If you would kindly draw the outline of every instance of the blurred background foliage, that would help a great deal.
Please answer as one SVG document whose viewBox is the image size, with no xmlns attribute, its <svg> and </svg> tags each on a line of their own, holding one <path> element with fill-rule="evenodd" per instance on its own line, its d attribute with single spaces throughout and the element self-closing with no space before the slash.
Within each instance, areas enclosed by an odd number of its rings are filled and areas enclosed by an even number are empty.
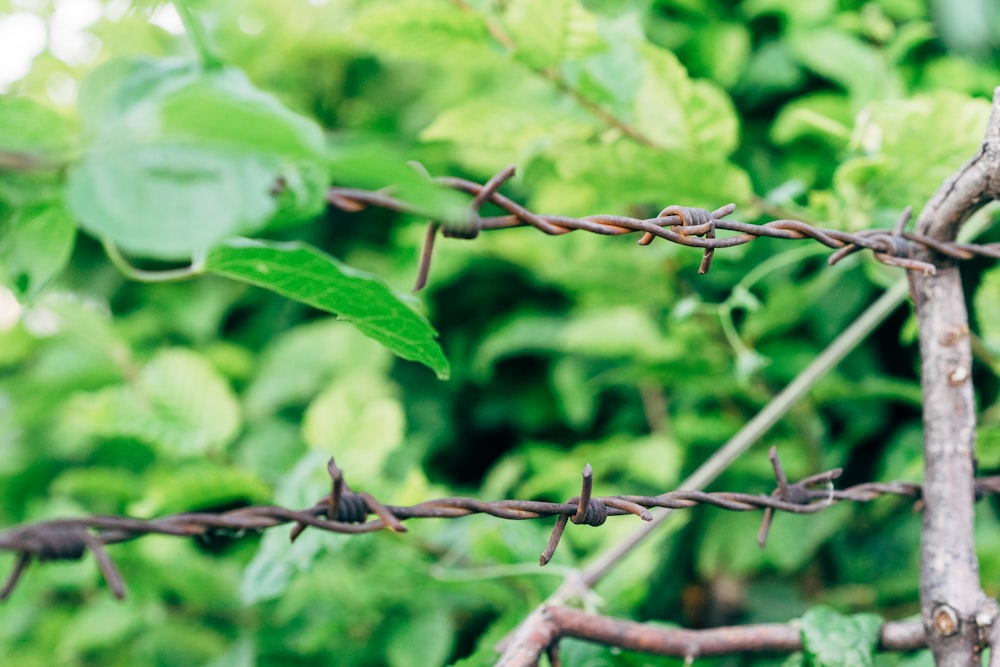
<svg viewBox="0 0 1000 667">
<path fill-rule="evenodd" d="M 353 487 L 398 505 L 446 495 L 557 500 L 576 494 L 583 464 L 594 465 L 597 494 L 655 494 L 672 488 L 770 400 L 900 273 L 858 255 L 830 269 L 826 250 L 811 242 L 763 241 L 717 252 L 711 274 L 698 276 L 699 252 L 661 242 L 637 248 L 634 237 L 544 236 L 527 228 L 439 242 L 429 286 L 419 297 L 452 367 L 449 381 L 399 358 L 346 323 L 294 300 L 210 275 L 182 283 L 144 284 L 123 278 L 91 236 L 72 233 L 61 205 L 29 218 L 10 181 L 0 184 L 0 328 L 0 525 L 95 513 L 157 514 L 267 502 L 306 507 L 327 491 L 324 460 L 334 454 Z M 735 201 L 736 218 L 755 222 L 785 216 L 844 230 L 891 226 L 905 205 L 917 208 L 976 149 L 1000 74 L 1000 14 L 987 1 L 827 0 L 557 0 L 208 0 L 185 3 L 200 16 L 204 48 L 328 132 L 334 181 L 383 186 L 386 166 L 417 159 L 431 172 L 484 180 L 511 162 L 519 174 L 503 191 L 541 213 L 652 215 L 669 203 L 714 208 Z M 381 665 L 490 664 L 493 644 L 576 567 L 635 528 L 628 518 L 569 531 L 551 566 L 535 566 L 551 524 L 475 518 L 413 522 L 407 535 L 342 536 L 307 532 L 292 546 L 282 530 L 231 540 L 189 541 L 154 537 L 110 548 L 128 582 L 129 598 L 113 602 L 92 560 L 32 568 L 0 613 L 0 650 L 5 665 Z M 702 508 L 682 513 L 597 588 L 592 608 L 615 615 L 692 627 L 792 619 L 818 603 L 900 619 L 917 612 L 919 517 L 908 503 L 886 498 L 869 506 L 840 506 L 810 518 L 779 516 L 766 549 L 754 545 L 760 516 Z M 845 482 L 920 478 L 920 398 L 914 326 L 905 305 L 791 410 L 760 444 L 734 464 L 712 488 L 767 493 L 773 486 L 765 449 L 776 444 L 791 478 L 842 465 Z M 196 57 L 167 5 L 71 0 L 0 0 L 0 22 L 42 22 L 50 39 L 24 76 L 7 84 L 6 113 L 28 97 L 44 131 L 17 148 L 64 150 L 78 140 L 78 84 L 99 62 L 130 55 Z M 311 221 L 265 232 L 270 239 L 305 241 L 405 292 L 415 276 L 425 219 L 372 210 L 351 214 L 331 209 Z M 966 274 L 975 311 L 981 472 L 1000 469 L 1000 418 L 995 377 L 1000 355 L 1000 269 L 972 261 Z M 987 592 L 1000 593 L 996 507 L 980 505 L 982 574 Z M 565 664 L 675 664 L 569 642 Z M 73 50 L 57 30 L 72 5 L 94 6 Z M 30 252 L 11 239 L 29 223 L 47 231 Z"/>
</svg>

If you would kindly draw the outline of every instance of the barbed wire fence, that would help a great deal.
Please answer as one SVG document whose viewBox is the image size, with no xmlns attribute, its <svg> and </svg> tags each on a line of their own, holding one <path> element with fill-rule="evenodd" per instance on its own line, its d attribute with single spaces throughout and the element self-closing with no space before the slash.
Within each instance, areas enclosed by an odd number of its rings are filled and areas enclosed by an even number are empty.
<svg viewBox="0 0 1000 667">
<path fill-rule="evenodd" d="M 120 516 L 102 516 L 44 521 L 13 527 L 0 533 L 0 549 L 17 555 L 13 570 L 0 592 L 0 601 L 10 597 L 31 562 L 78 560 L 92 553 L 113 596 L 125 597 L 126 582 L 105 547 L 154 534 L 181 537 L 243 536 L 290 524 L 292 541 L 308 527 L 339 534 L 364 534 L 385 529 L 405 533 L 404 521 L 415 519 L 452 519 L 482 513 L 504 520 L 524 520 L 557 517 L 552 534 L 540 557 L 542 566 L 551 560 L 568 523 L 599 527 L 610 517 L 633 515 L 649 521 L 651 508 L 685 509 L 702 504 L 739 512 L 764 510 L 758 542 L 763 547 L 775 512 L 810 514 L 842 502 L 869 502 L 885 496 L 904 497 L 920 506 L 924 494 L 921 485 L 902 481 L 865 483 L 838 490 L 833 484 L 841 470 L 830 470 L 790 484 L 772 447 L 771 455 L 777 486 L 771 494 L 675 490 L 655 496 L 629 495 L 593 496 L 593 474 L 589 466 L 584 469 L 580 495 L 561 503 L 526 500 L 487 501 L 457 497 L 432 500 L 409 506 L 386 505 L 367 493 L 351 491 L 341 470 L 330 460 L 331 492 L 309 508 L 295 509 L 269 505 L 250 506 L 219 513 L 190 512 L 149 519 Z M 638 244 L 647 245 L 656 239 L 704 250 L 699 273 L 709 271 L 715 250 L 746 244 L 758 238 L 811 239 L 833 250 L 828 263 L 835 264 L 854 252 L 869 250 L 880 263 L 932 275 L 938 267 L 914 256 L 924 249 L 955 261 L 981 257 L 1000 258 L 1000 244 L 947 242 L 906 230 L 911 210 L 904 211 L 893 228 L 850 232 L 821 228 L 796 220 L 777 220 L 759 225 L 727 219 L 736 209 L 731 203 L 714 210 L 668 205 L 653 219 L 601 214 L 579 218 L 534 213 L 498 191 L 515 173 L 509 166 L 483 184 L 455 177 L 433 177 L 433 183 L 472 195 L 465 220 L 430 223 L 421 256 L 415 290 L 427 283 L 436 235 L 472 240 L 481 232 L 527 226 L 551 236 L 580 230 L 601 235 L 642 234 Z M 532 613 L 546 619 L 528 628 L 548 635 L 543 649 L 557 665 L 557 639 L 563 636 L 575 636 L 612 645 L 683 657 L 759 650 L 788 651 L 800 648 L 794 626 L 745 626 L 708 631 L 666 630 L 593 615 L 560 606 L 545 605 Z M 371 206 L 419 216 L 422 212 L 387 189 L 375 191 L 333 186 L 326 192 L 329 205 L 350 213 Z M 884 624 L 882 649 L 907 650 L 926 645 L 922 623 Z M 976 499 L 1000 493 L 1000 476 L 978 478 L 975 483 Z M 489 202 L 507 215 L 483 216 L 480 211 Z M 655 632 L 661 648 L 651 647 L 649 632 Z"/>
<path fill-rule="evenodd" d="M 465 497 L 448 497 L 406 506 L 384 504 L 368 493 L 351 491 L 343 472 L 331 457 L 327 466 L 332 490 L 309 508 L 295 509 L 272 505 L 254 505 L 221 512 L 186 512 L 150 519 L 121 516 L 99 516 L 41 521 L 9 529 L 0 534 L 0 549 L 17 554 L 15 568 L 0 591 L 0 601 L 9 598 L 31 561 L 80 560 L 88 551 L 94 556 L 114 597 L 125 598 L 125 580 L 104 547 L 151 535 L 205 538 L 216 536 L 240 537 L 293 523 L 289 536 L 293 542 L 309 527 L 337 534 L 357 535 L 386 529 L 399 533 L 408 531 L 402 521 L 417 519 L 454 519 L 479 514 L 515 521 L 556 517 L 556 523 L 539 560 L 543 566 L 551 561 L 568 523 L 599 527 L 610 517 L 633 516 L 650 521 L 650 508 L 688 509 L 702 504 L 734 512 L 764 511 L 757 544 L 764 548 L 775 511 L 810 515 L 842 502 L 870 502 L 885 496 L 898 496 L 920 504 L 921 485 L 902 481 L 863 483 L 839 490 L 833 485 L 843 470 L 836 468 L 789 483 L 775 448 L 769 451 L 777 487 L 769 494 L 675 490 L 654 496 L 636 495 L 593 496 L 593 471 L 589 464 L 584 467 L 580 494 L 562 503 L 531 500 L 508 500 L 486 501 Z M 976 479 L 976 500 L 1000 493 L 1000 476 L 989 476 Z"/>
<path fill-rule="evenodd" d="M 466 219 L 448 224 L 433 221 L 428 228 L 415 289 L 420 290 L 427 282 L 436 235 L 439 231 L 448 238 L 474 239 L 483 231 L 529 226 L 547 235 L 560 235 L 576 231 L 612 236 L 641 232 L 640 245 L 648 245 L 657 237 L 676 244 L 703 249 L 704 253 L 698 273 L 708 273 L 716 249 L 740 246 L 762 237 L 790 240 L 811 239 L 834 250 L 828 261 L 831 266 L 860 250 L 870 250 L 877 261 L 884 264 L 929 274 L 936 273 L 936 265 L 912 257 L 914 248 L 926 248 L 951 259 L 966 260 L 976 257 L 1000 258 L 1000 243 L 981 244 L 958 242 L 943 242 L 927 235 L 905 231 L 913 210 L 905 208 L 892 229 L 874 229 L 855 232 L 821 228 L 797 220 L 785 219 L 756 224 L 725 219 L 736 210 L 735 204 L 729 203 L 714 210 L 674 205 L 663 208 L 656 217 L 645 219 L 614 215 L 596 215 L 579 218 L 537 214 L 498 192 L 499 187 L 515 175 L 515 166 L 507 166 L 484 184 L 456 177 L 438 177 L 430 179 L 438 185 L 473 195 Z M 393 196 L 391 188 L 377 191 L 332 186 L 327 192 L 327 203 L 344 211 L 357 212 L 369 206 L 418 215 L 419 210 L 411 204 Z M 480 216 L 481 209 L 487 203 L 491 203 L 508 213 L 501 216 Z M 718 236 L 719 231 L 735 232 L 733 236 Z"/>
<path fill-rule="evenodd" d="M 742 245 L 762 237 L 785 239 L 812 239 L 834 250 L 828 261 L 832 265 L 861 250 L 869 250 L 878 262 L 908 270 L 923 338 L 932 336 L 945 315 L 939 306 L 927 306 L 928 285 L 913 276 L 936 276 L 939 261 L 948 266 L 942 284 L 958 290 L 944 299 L 951 304 L 962 300 L 960 283 L 952 270 L 953 261 L 982 257 L 1000 258 L 1000 245 L 957 242 L 957 228 L 981 205 L 999 196 L 991 175 L 997 166 L 992 147 L 1000 120 L 997 96 L 981 151 L 948 180 L 923 210 L 917 232 L 907 231 L 912 209 L 906 208 L 891 229 L 873 229 L 854 233 L 817 227 L 798 220 L 781 219 L 759 225 L 727 219 L 736 209 L 731 203 L 714 210 L 679 206 L 664 207 L 655 218 L 601 215 L 578 218 L 537 214 L 499 193 L 499 187 L 514 175 L 514 167 L 507 167 L 483 184 L 451 177 L 433 179 L 437 184 L 473 195 L 466 219 L 453 224 L 430 223 L 421 256 L 415 290 L 427 283 L 436 236 L 473 239 L 482 231 L 528 226 L 551 236 L 581 230 L 606 236 L 641 232 L 640 246 L 658 239 L 704 250 L 699 272 L 708 273 L 716 249 Z M 552 596 L 554 604 L 542 603 L 497 647 L 503 667 L 535 665 L 544 652 L 554 667 L 559 667 L 558 638 L 569 635 L 609 645 L 679 656 L 690 660 L 716 646 L 720 651 L 795 650 L 802 645 L 776 639 L 768 628 L 723 628 L 720 635 L 734 641 L 715 644 L 708 636 L 636 627 L 636 644 L 628 644 L 622 637 L 632 636 L 621 620 L 602 617 L 580 619 L 561 604 L 564 586 Z M 969 650 L 972 655 L 985 644 L 1000 652 L 997 603 L 979 592 L 965 610 L 950 604 L 954 595 L 945 592 L 956 577 L 921 570 L 922 620 L 905 625 L 906 642 L 895 644 L 884 636 L 889 624 L 884 625 L 881 649 L 903 650 L 930 645 L 936 658 Z M 962 471 L 968 457 L 949 455 L 927 473 L 932 482 L 934 508 L 932 525 L 951 512 L 963 515 L 953 530 L 925 529 L 924 560 L 935 549 L 947 549 L 947 544 L 926 545 L 926 540 L 953 540 L 974 560 L 966 512 L 955 504 L 964 502 Z M 328 203 L 348 211 L 373 206 L 418 214 L 387 191 L 369 192 L 333 187 L 328 192 Z M 947 386 L 959 388 L 971 373 L 948 352 L 942 357 L 936 343 L 921 349 L 925 366 L 947 358 Z M 957 311 L 948 315 L 950 323 L 938 343 L 957 346 L 968 331 L 967 316 Z M 649 533 L 637 530 L 634 536 L 594 564 L 591 580 L 600 577 L 609 559 L 627 552 Z M 925 400 L 938 400 L 935 376 L 924 371 Z M 507 215 L 483 217 L 480 211 L 488 201 Z M 765 538 L 770 518 L 778 507 L 767 507 L 760 537 Z M 942 484 L 941 469 L 959 475 L 952 478 L 953 490 Z M 570 515 L 562 514 L 552 537 L 557 540 Z M 891 492 L 888 487 L 861 486 L 855 492 Z M 936 436 L 927 436 L 928 458 L 938 445 Z M 978 497 L 983 494 L 982 480 L 976 480 L 973 493 Z M 950 405 L 970 407 L 965 395 Z M 783 627 L 784 638 L 798 635 L 794 628 Z M 964 579 L 961 596 L 973 592 Z M 952 424 L 952 417 L 940 417 L 939 425 Z M 587 515 L 582 505 L 573 518 Z M 925 414 L 925 427 L 936 419 Z M 780 464 L 775 462 L 781 490 Z"/>
</svg>

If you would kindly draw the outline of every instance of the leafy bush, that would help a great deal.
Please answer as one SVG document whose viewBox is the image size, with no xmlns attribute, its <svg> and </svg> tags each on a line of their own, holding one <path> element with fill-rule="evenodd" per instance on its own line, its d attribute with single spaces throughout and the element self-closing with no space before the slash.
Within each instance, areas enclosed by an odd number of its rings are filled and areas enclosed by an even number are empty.
<svg viewBox="0 0 1000 667">
<path fill-rule="evenodd" d="M 156 27 L 171 6 L 132 9 L 110 0 L 84 32 L 87 50 L 70 58 L 54 40 L 0 101 L 0 365 L 0 526 L 49 517 L 104 513 L 146 516 L 264 502 L 307 507 L 329 490 L 324 460 L 334 454 L 353 487 L 398 505 L 454 494 L 560 500 L 576 493 L 583 463 L 594 464 L 598 493 L 658 493 L 674 487 L 817 355 L 899 273 L 858 257 L 828 269 L 818 245 L 767 240 L 718 252 L 710 275 L 696 275 L 700 254 L 688 248 L 577 233 L 551 239 L 529 229 L 484 233 L 475 241 L 440 241 L 429 286 L 419 300 L 408 295 L 427 218 L 465 224 L 468 198 L 434 185 L 404 163 L 416 159 L 430 172 L 485 180 L 508 163 L 518 164 L 518 178 L 503 190 L 535 211 L 568 215 L 611 213 L 650 216 L 669 203 L 715 208 L 732 201 L 743 220 L 791 217 L 851 231 L 892 224 L 906 204 L 918 207 L 978 145 L 997 75 L 997 29 L 974 44 L 954 37 L 975 3 L 952 3 L 933 16 L 919 0 L 802 3 L 789 0 L 604 2 L 600 0 L 205 2 L 177 2 L 187 36 Z M 4 664 L 250 664 L 433 665 L 464 658 L 489 663 L 494 643 L 576 567 L 635 527 L 627 518 L 570 531 L 552 566 L 534 568 L 550 525 L 476 518 L 414 522 L 407 536 L 305 534 L 292 546 L 283 532 L 203 543 L 156 536 L 111 548 L 130 588 L 125 602 L 112 602 L 91 559 L 33 569 L 0 612 Z M 919 521 L 905 501 L 883 500 L 869 507 L 840 506 L 811 518 L 780 516 L 766 550 L 754 546 L 758 517 L 703 508 L 680 514 L 656 543 L 639 550 L 596 589 L 605 612 L 692 626 L 792 619 L 818 603 L 899 618 L 916 612 Z M 769 434 L 792 478 L 841 465 L 847 482 L 919 476 L 919 391 L 912 323 L 900 311 L 793 408 Z M 982 468 L 1000 467 L 996 393 L 997 269 L 972 268 L 981 338 Z M 324 200 L 329 183 L 371 189 L 391 187 L 412 213 L 342 212 Z M 718 488 L 767 493 L 773 485 L 763 447 L 730 467 Z M 565 664 L 639 664 L 636 658 L 568 642 Z M 979 536 L 984 581 L 998 581 L 995 530 Z M 46 3 L 36 14 L 54 26 L 73 3 Z M 23 16 L 25 3 L 0 3 Z"/>
</svg>

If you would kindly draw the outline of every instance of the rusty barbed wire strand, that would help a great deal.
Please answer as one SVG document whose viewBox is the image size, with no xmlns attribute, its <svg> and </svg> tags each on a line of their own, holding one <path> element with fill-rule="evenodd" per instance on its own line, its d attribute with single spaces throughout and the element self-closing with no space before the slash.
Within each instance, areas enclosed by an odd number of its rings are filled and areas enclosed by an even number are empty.
<svg viewBox="0 0 1000 667">
<path fill-rule="evenodd" d="M 150 519 L 121 516 L 103 516 L 50 520 L 22 525 L 0 532 L 0 550 L 13 552 L 18 556 L 13 570 L 0 592 L 0 602 L 10 596 L 31 561 L 78 560 L 88 551 L 94 555 L 100 570 L 115 598 L 125 597 L 125 581 L 104 547 L 152 534 L 185 537 L 238 536 L 292 523 L 290 537 L 293 542 L 307 527 L 343 534 L 360 534 L 386 529 L 405 533 L 404 519 L 457 518 L 475 514 L 485 514 L 505 520 L 526 520 L 557 516 L 556 525 L 539 561 L 543 566 L 551 560 L 568 522 L 599 527 L 611 516 L 635 515 L 644 520 L 652 520 L 651 507 L 682 509 L 705 504 L 732 511 L 766 510 L 758 541 L 763 547 L 775 511 L 803 514 L 815 513 L 842 501 L 868 502 L 889 494 L 921 501 L 921 488 L 919 484 L 898 481 L 865 483 L 839 490 L 832 485 L 842 472 L 838 468 L 789 484 L 773 446 L 770 455 L 778 486 L 770 495 L 731 492 L 673 491 L 654 496 L 624 495 L 593 497 L 593 472 L 589 464 L 583 469 L 581 494 L 562 503 L 522 500 L 483 501 L 464 497 L 448 497 L 408 506 L 384 505 L 368 493 L 350 491 L 341 470 L 331 458 L 327 467 L 331 480 L 331 492 L 307 509 L 296 510 L 270 505 L 249 506 L 219 513 L 191 512 Z M 1000 476 L 979 478 L 976 482 L 976 499 L 1000 493 Z"/>
<path fill-rule="evenodd" d="M 793 240 L 810 238 L 836 251 L 827 260 L 832 265 L 859 250 L 870 250 L 880 263 L 931 274 L 936 273 L 935 265 L 911 257 L 913 246 L 923 246 L 951 259 L 966 260 L 978 256 L 1000 259 L 1000 243 L 979 244 L 955 242 L 945 243 L 924 235 L 903 231 L 913 210 L 906 208 L 892 229 L 875 229 L 856 232 L 819 228 L 798 220 L 780 219 L 760 225 L 724 219 L 735 211 L 735 204 L 727 204 L 713 211 L 699 208 L 672 205 L 662 209 L 656 217 L 643 219 L 614 215 L 596 215 L 577 218 L 565 216 L 536 214 L 498 192 L 499 187 L 515 174 L 515 166 L 507 166 L 485 184 L 450 176 L 430 178 L 433 183 L 472 195 L 467 220 L 449 224 L 436 221 L 430 224 L 421 257 L 419 274 L 415 289 L 420 289 L 426 282 L 436 234 L 439 230 L 447 237 L 471 239 L 483 231 L 530 226 L 548 235 L 560 235 L 579 230 L 604 235 L 618 235 L 641 232 L 640 245 L 648 245 L 656 236 L 672 243 L 704 249 L 704 254 L 699 273 L 705 273 L 710 269 L 714 250 L 746 244 L 761 237 Z M 355 212 L 369 206 L 420 215 L 418 208 L 393 196 L 390 188 L 377 191 L 332 186 L 327 192 L 327 203 L 344 211 Z M 481 217 L 480 209 L 489 201 L 508 215 Z M 736 232 L 734 236 L 717 236 L 718 231 Z"/>
</svg>

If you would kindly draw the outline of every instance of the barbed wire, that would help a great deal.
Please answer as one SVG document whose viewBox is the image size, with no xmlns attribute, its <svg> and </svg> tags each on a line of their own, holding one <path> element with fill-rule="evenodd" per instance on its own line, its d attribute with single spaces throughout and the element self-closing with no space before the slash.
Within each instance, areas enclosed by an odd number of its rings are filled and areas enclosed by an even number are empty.
<svg viewBox="0 0 1000 667">
<path fill-rule="evenodd" d="M 832 265 L 860 250 L 870 250 L 880 263 L 931 274 L 936 272 L 935 265 L 912 257 L 913 246 L 922 246 L 952 259 L 965 260 L 978 256 L 1000 259 L 1000 243 L 979 244 L 940 241 L 925 235 L 904 231 L 913 211 L 907 206 L 892 229 L 872 229 L 853 233 L 816 227 L 802 221 L 787 219 L 774 220 L 760 225 L 724 219 L 735 211 L 735 204 L 727 204 L 713 211 L 700 208 L 671 205 L 662 209 L 656 217 L 643 219 L 616 215 L 595 215 L 579 218 L 535 213 L 498 192 L 499 187 L 515 174 L 515 166 L 507 166 L 484 184 L 456 177 L 437 177 L 430 180 L 444 187 L 473 195 L 465 219 L 451 222 L 432 222 L 428 229 L 415 288 L 419 290 L 426 284 L 435 239 L 439 229 L 445 237 L 473 239 L 482 231 L 531 226 L 548 235 L 559 235 L 578 230 L 604 235 L 618 235 L 643 232 L 639 245 L 647 245 L 657 237 L 685 246 L 703 248 L 704 254 L 698 273 L 709 271 L 715 249 L 743 245 L 761 237 L 784 239 L 810 238 L 834 250 L 828 261 Z M 327 203 L 344 211 L 353 212 L 372 206 L 407 213 L 420 214 L 418 207 L 392 196 L 391 188 L 377 191 L 332 186 L 327 192 Z M 488 202 L 506 211 L 507 215 L 481 217 L 480 210 Z M 717 236 L 719 230 L 735 232 L 734 236 Z M 421 166 L 414 164 L 415 168 L 426 174 Z"/>
<path fill-rule="evenodd" d="M 0 601 L 10 596 L 31 561 L 78 560 L 91 551 L 112 593 L 121 600 L 125 595 L 124 580 L 104 547 L 153 534 L 184 537 L 241 536 L 286 524 L 294 524 L 289 538 L 294 541 L 309 527 L 340 534 L 360 534 L 386 529 L 405 533 L 404 520 L 434 518 L 448 519 L 483 513 L 500 519 L 521 520 L 558 517 L 553 532 L 539 560 L 542 566 L 552 559 L 568 522 L 600 527 L 611 516 L 635 515 L 646 521 L 653 519 L 649 510 L 656 507 L 678 509 L 709 505 L 732 511 L 765 510 L 758 541 L 763 548 L 775 511 L 803 514 L 815 513 L 842 501 L 867 502 L 888 494 L 921 501 L 921 485 L 907 482 L 880 482 L 859 484 L 845 489 L 835 489 L 833 483 L 842 473 L 838 468 L 789 483 L 773 446 L 769 454 L 778 485 L 770 495 L 729 492 L 673 491 L 654 496 L 626 495 L 594 497 L 593 492 L 593 472 L 589 464 L 583 469 L 581 493 L 563 503 L 525 500 L 483 501 L 471 498 L 448 497 L 408 506 L 385 505 L 366 492 L 351 492 L 340 469 L 331 458 L 326 468 L 331 478 L 331 492 L 307 509 L 296 510 L 270 505 L 249 506 L 219 513 L 203 512 L 181 513 L 148 520 L 124 516 L 101 516 L 43 521 L 15 527 L 0 533 L 0 549 L 18 554 L 14 569 L 0 592 Z M 1000 476 L 979 478 L 976 482 L 976 499 L 1000 493 Z"/>
</svg>

